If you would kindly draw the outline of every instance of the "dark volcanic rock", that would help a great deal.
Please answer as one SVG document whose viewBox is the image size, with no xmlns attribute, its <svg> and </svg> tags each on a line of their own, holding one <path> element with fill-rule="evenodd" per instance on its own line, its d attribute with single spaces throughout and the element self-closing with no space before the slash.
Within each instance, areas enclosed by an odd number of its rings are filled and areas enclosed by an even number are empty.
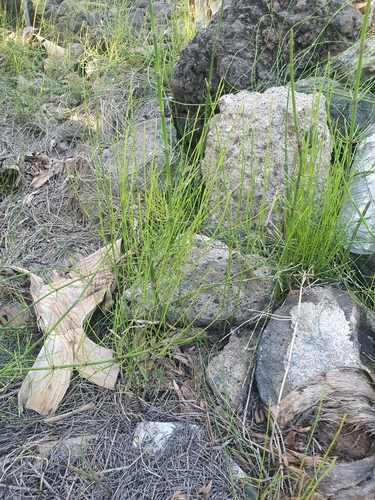
<svg viewBox="0 0 375 500">
<path fill-rule="evenodd" d="M 208 90 L 214 96 L 223 81 L 221 92 L 227 93 L 243 89 L 260 89 L 278 85 L 288 80 L 289 66 L 289 33 L 293 28 L 294 38 L 294 67 L 297 76 L 321 61 L 328 52 L 336 53 L 346 48 L 357 39 L 363 19 L 362 14 L 345 0 L 317 0 L 313 2 L 305 0 L 232 0 L 230 8 L 224 9 L 220 20 L 220 12 L 215 15 L 206 29 L 201 30 L 183 50 L 176 66 L 171 84 L 173 95 L 177 103 L 177 111 L 180 116 L 193 109 L 192 105 L 203 103 Z M 210 80 L 210 71 L 212 58 L 212 75 L 209 90 L 206 83 Z"/>
</svg>

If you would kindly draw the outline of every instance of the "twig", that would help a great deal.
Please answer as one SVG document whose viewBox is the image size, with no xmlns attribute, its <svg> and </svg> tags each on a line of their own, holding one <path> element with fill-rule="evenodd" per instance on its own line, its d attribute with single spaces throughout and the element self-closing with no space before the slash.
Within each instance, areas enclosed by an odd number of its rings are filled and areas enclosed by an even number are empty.
<svg viewBox="0 0 375 500">
<path fill-rule="evenodd" d="M 39 476 L 41 481 L 53 495 L 53 497 L 57 499 L 61 499 L 61 497 L 55 492 L 51 486 L 44 477 L 44 473 L 43 472 L 41 476 L 39 472 L 36 468 L 32 463 L 28 461 L 27 463 L 30 468 L 35 472 L 37 476 Z"/>
<path fill-rule="evenodd" d="M 147 453 L 148 450 L 146 450 L 140 454 L 131 464 L 124 466 L 116 468 L 108 469 L 101 471 L 100 470 L 100 474 L 104 474 L 108 473 L 121 471 L 126 470 L 130 468 L 138 462 L 145 453 Z"/>
<path fill-rule="evenodd" d="M 107 458 L 105 463 L 104 468 L 106 468 L 110 459 L 112 450 L 114 445 L 115 440 L 117 436 L 120 424 L 120 421 L 119 421 L 116 427 L 116 429 L 113 436 Z"/>
<path fill-rule="evenodd" d="M 73 491 L 73 489 L 78 478 L 78 475 L 76 475 L 73 480 L 70 487 L 66 500 L 70 500 L 70 497 Z"/>
<path fill-rule="evenodd" d="M 252 370 L 250 383 L 249 386 L 246 403 L 244 411 L 244 413 L 242 421 L 242 430 L 243 436 L 245 439 L 245 424 L 247 416 L 248 408 L 250 400 L 251 393 L 254 380 L 255 370 L 256 367 L 254 366 Z"/>
<path fill-rule="evenodd" d="M 49 417 L 42 420 L 46 423 L 52 423 L 56 422 L 73 415 L 79 413 L 92 409 L 96 406 L 93 402 L 90 402 L 85 405 L 79 408 L 63 414 L 52 417 Z"/>
<path fill-rule="evenodd" d="M 213 434 L 212 427 L 211 423 L 210 418 L 209 412 L 206 413 L 206 418 L 209 432 L 211 439 L 213 443 L 216 443 L 216 440 Z"/>
<path fill-rule="evenodd" d="M 280 404 L 288 375 L 291 363 L 291 359 L 292 355 L 298 328 L 299 322 L 303 290 L 303 286 L 306 279 L 306 272 L 304 272 L 302 277 L 302 281 L 300 287 L 298 304 L 297 315 L 293 331 L 293 333 L 288 356 L 287 364 L 282 382 L 280 389 L 277 403 L 275 412 L 273 418 L 273 424 L 271 438 L 271 443 L 274 438 L 275 434 L 275 430 L 277 425 L 277 420 L 280 408 Z"/>
<path fill-rule="evenodd" d="M 0 399 L 3 399 L 8 398 L 13 395 L 18 393 L 18 390 L 20 389 L 15 389 L 17 390 L 14 390 L 10 392 L 0 395 Z"/>
<path fill-rule="evenodd" d="M 104 482 L 102 477 L 99 477 L 103 474 L 100 472 L 93 471 L 91 472 L 87 472 L 80 468 L 71 465 L 67 465 L 66 468 L 71 471 L 75 473 L 84 477 L 90 481 L 94 481 L 97 484 L 99 484 L 105 488 L 106 486 Z"/>
<path fill-rule="evenodd" d="M 0 488 L 3 488 L 15 491 L 22 491 L 27 490 L 28 492 L 32 492 L 39 493 L 41 492 L 37 489 L 35 488 L 33 489 L 28 488 L 30 487 L 25 487 L 16 485 L 12 485 L 0 482 Z"/>
<path fill-rule="evenodd" d="M 31 27 L 31 24 L 30 17 L 27 5 L 27 0 L 22 0 L 22 8 L 24 15 L 25 20 L 25 24 L 27 28 Z"/>
</svg>

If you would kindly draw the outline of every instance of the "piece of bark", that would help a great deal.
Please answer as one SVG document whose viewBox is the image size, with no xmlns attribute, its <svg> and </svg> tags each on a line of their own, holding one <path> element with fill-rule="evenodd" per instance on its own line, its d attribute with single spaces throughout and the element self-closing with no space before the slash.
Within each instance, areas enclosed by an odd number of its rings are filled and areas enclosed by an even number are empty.
<svg viewBox="0 0 375 500">
<path fill-rule="evenodd" d="M 271 407 L 271 412 L 281 429 L 290 429 L 294 426 L 301 427 L 312 426 L 317 418 L 317 423 L 314 437 L 327 446 L 335 439 L 335 443 L 331 448 L 330 456 L 336 456 L 345 461 L 359 460 L 373 455 L 375 451 L 375 395 L 374 384 L 369 373 L 365 370 L 357 367 L 343 366 L 320 374 L 294 390 L 281 400 L 279 408 L 275 406 Z M 336 434 L 342 422 L 345 422 L 338 436 Z"/>
<path fill-rule="evenodd" d="M 316 376 L 294 390 L 281 400 L 279 407 L 275 405 L 271 407 L 271 412 L 284 436 L 284 441 L 290 447 L 294 443 L 301 446 L 303 437 L 310 435 L 309 428 L 314 430 L 314 441 L 320 445 L 320 454 L 325 453 L 331 446 L 327 459 L 335 455 L 337 462 L 332 466 L 321 464 L 317 472 L 318 462 L 311 468 L 311 461 L 307 462 L 303 457 L 304 469 L 309 476 L 319 478 L 326 473 L 319 483 L 318 488 L 323 497 L 332 500 L 373 500 L 375 496 L 375 410 L 375 393 L 373 376 L 364 369 L 353 366 L 342 366 Z M 336 434 L 342 425 L 340 433 Z M 309 458 L 315 460 L 315 456 Z"/>
<path fill-rule="evenodd" d="M 373 500 L 375 497 L 375 477 L 374 473 L 375 467 L 375 457 L 371 457 L 349 463 L 335 464 L 333 466 L 319 484 L 319 489 L 325 498 L 340 500 Z M 326 468 L 322 468 L 317 476 L 320 476 L 326 472 Z M 314 475 L 314 469 L 306 469 L 310 475 Z"/>
<path fill-rule="evenodd" d="M 114 265 L 121 259 L 121 239 L 113 245 L 108 245 L 79 262 L 74 270 L 64 274 L 56 273 L 52 284 L 44 284 L 43 280 L 30 272 L 30 289 L 38 324 L 41 330 L 47 334 L 44 344 L 32 368 L 27 375 L 18 394 L 20 412 L 25 408 L 31 409 L 43 415 L 55 412 L 69 385 L 74 367 L 84 377 L 96 384 L 109 389 L 114 389 L 119 370 L 111 350 L 96 344 L 86 337 L 83 328 L 85 323 L 97 306 L 107 307 L 110 303 L 115 281 Z"/>
</svg>

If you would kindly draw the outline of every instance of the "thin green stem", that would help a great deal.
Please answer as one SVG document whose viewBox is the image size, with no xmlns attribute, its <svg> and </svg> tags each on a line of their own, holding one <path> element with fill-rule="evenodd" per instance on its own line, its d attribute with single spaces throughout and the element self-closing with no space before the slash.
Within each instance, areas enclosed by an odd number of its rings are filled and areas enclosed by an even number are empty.
<svg viewBox="0 0 375 500">
<path fill-rule="evenodd" d="M 293 112 L 293 118 L 296 137 L 297 142 L 298 156 L 298 163 L 297 182 L 294 191 L 294 197 L 292 205 L 292 212 L 294 211 L 296 204 L 298 200 L 302 173 L 303 169 L 303 147 L 299 131 L 298 118 L 297 108 L 296 101 L 295 80 L 294 71 L 294 53 L 293 48 L 294 34 L 292 29 L 290 32 L 289 48 L 290 46 L 290 82 L 291 96 Z"/>
<path fill-rule="evenodd" d="M 352 115 L 349 134 L 348 140 L 349 148 L 349 153 L 347 157 L 349 162 L 351 161 L 352 153 L 353 151 L 354 139 L 356 128 L 356 121 L 357 109 L 359 101 L 359 92 L 361 80 L 362 66 L 363 64 L 364 46 L 366 38 L 367 26 L 367 21 L 369 17 L 371 2 L 367 2 L 365 10 L 364 17 L 362 25 L 360 41 L 358 55 L 358 62 L 356 72 L 356 77 L 353 90 L 353 95 L 352 99 L 353 105 Z"/>
<path fill-rule="evenodd" d="M 167 189 L 167 205 L 169 222 L 173 227 L 173 209 L 172 186 L 171 161 L 171 157 L 169 143 L 169 139 L 164 112 L 163 93 L 163 85 L 161 73 L 160 55 L 155 21 L 152 4 L 152 0 L 148 0 L 148 6 L 150 14 L 151 26 L 155 60 L 155 67 L 157 90 L 157 97 L 160 114 L 160 118 L 161 124 L 165 158 L 166 179 Z"/>
</svg>

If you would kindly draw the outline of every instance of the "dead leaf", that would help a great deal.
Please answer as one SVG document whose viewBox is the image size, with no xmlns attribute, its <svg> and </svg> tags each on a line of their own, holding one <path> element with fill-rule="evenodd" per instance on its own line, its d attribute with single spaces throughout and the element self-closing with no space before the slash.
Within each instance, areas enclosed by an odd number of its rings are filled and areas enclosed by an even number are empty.
<svg viewBox="0 0 375 500">
<path fill-rule="evenodd" d="M 38 35 L 35 35 L 34 40 L 36 40 L 40 42 L 45 49 L 47 53 L 48 56 L 63 56 L 66 54 L 66 50 L 62 47 L 57 45 L 45 38 Z"/>
<path fill-rule="evenodd" d="M 50 160 L 47 154 L 43 152 L 37 152 L 35 151 L 31 153 L 27 153 L 25 156 L 25 160 L 26 162 L 35 163 L 39 163 L 43 165 L 44 166 L 49 165 L 50 161 Z"/>
<path fill-rule="evenodd" d="M 196 399 L 195 394 L 191 388 L 192 382 L 192 381 L 188 379 L 184 381 L 180 388 L 181 392 L 186 400 L 194 400 Z"/>
<path fill-rule="evenodd" d="M 178 353 L 175 353 L 173 357 L 178 361 L 184 364 L 189 367 L 191 366 L 187 358 L 187 357 L 182 354 Z"/>
<path fill-rule="evenodd" d="M 18 395 L 20 411 L 22 412 L 24 407 L 35 410 L 42 415 L 47 415 L 55 412 L 60 402 L 64 396 L 69 386 L 73 370 L 72 366 L 74 361 L 74 352 L 73 347 L 68 340 L 56 333 L 48 336 L 43 347 L 34 363 L 32 368 L 26 376 Z"/>
<path fill-rule="evenodd" d="M 32 202 L 33 199 L 37 193 L 37 191 L 34 191 L 25 196 L 22 202 L 23 205 L 26 206 L 30 206 Z"/>
<path fill-rule="evenodd" d="M 31 182 L 30 187 L 38 189 L 39 188 L 45 184 L 49 179 L 55 175 L 55 172 L 54 172 L 50 170 L 45 170 L 34 177 L 33 181 Z"/>
<path fill-rule="evenodd" d="M 187 500 L 187 496 L 186 495 L 182 493 L 182 490 L 178 490 L 174 492 L 170 498 L 170 500 Z"/>
<path fill-rule="evenodd" d="M 236 451 L 232 449 L 231 452 L 239 463 L 244 472 L 250 472 L 251 469 L 249 465 L 249 461 L 243 457 L 242 456 L 241 454 Z"/>
<path fill-rule="evenodd" d="M 109 389 L 114 389 L 119 370 L 112 351 L 96 344 L 85 336 L 83 328 L 85 322 L 97 306 L 103 303 L 113 291 L 114 283 L 113 265 L 120 259 L 121 239 L 113 245 L 108 245 L 78 263 L 76 269 L 63 275 L 57 274 L 55 280 L 50 284 L 45 284 L 39 276 L 30 272 L 30 289 L 38 324 L 41 330 L 47 334 L 44 345 L 21 387 L 18 396 L 20 412 L 25 407 L 44 415 L 55 412 L 69 385 L 74 366 L 82 376 L 96 384 Z"/>
<path fill-rule="evenodd" d="M 62 173 L 64 171 L 65 167 L 65 162 L 64 160 L 60 160 L 53 158 L 51 161 L 51 167 L 50 167 L 55 173 L 56 174 Z"/>
<path fill-rule="evenodd" d="M 356 8 L 363 14 L 365 13 L 365 9 L 367 4 L 367 2 L 356 2 L 353 4 L 355 8 Z"/>
<path fill-rule="evenodd" d="M 58 161 L 52 159 L 50 163 L 49 168 L 44 170 L 40 172 L 35 175 L 33 180 L 30 185 L 30 187 L 38 189 L 45 184 L 48 180 L 57 175 L 63 172 L 65 165 L 63 161 L 59 160 Z"/>
<path fill-rule="evenodd" d="M 174 389 L 177 394 L 181 399 L 182 395 L 182 394 L 180 390 L 178 385 L 175 380 L 172 381 L 173 387 Z"/>
<path fill-rule="evenodd" d="M 85 337 L 83 342 L 78 345 L 75 351 L 75 359 L 81 366 L 76 368 L 82 377 L 89 379 L 91 382 L 108 389 L 114 390 L 118 373 L 118 368 L 113 359 L 113 351 L 97 344 L 86 337 Z M 87 365 L 85 364 L 89 358 L 91 363 L 98 361 L 97 364 L 93 364 Z M 103 364 L 103 360 L 108 360 L 108 363 Z"/>
<path fill-rule="evenodd" d="M 16 302 L 8 302 L 4 303 L 0 303 L 0 325 L 9 323 L 10 326 L 18 326 L 25 325 L 30 319 L 30 312 L 27 306 L 20 304 Z"/>
<path fill-rule="evenodd" d="M 198 494 L 201 494 L 204 500 L 209 500 L 211 494 L 212 484 L 213 481 L 211 480 L 206 486 L 202 486 L 198 491 Z"/>
</svg>

